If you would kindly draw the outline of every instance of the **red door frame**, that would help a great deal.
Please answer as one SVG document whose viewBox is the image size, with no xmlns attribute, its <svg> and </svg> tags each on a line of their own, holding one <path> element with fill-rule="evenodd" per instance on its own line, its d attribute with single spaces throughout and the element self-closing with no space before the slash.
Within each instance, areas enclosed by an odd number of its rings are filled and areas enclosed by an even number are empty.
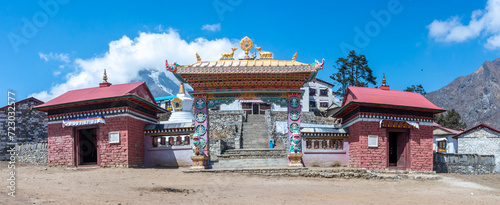
<svg viewBox="0 0 500 205">
<path fill-rule="evenodd" d="M 386 152 L 385 150 L 386 156 L 386 167 L 392 169 L 402 170 L 406 170 L 410 167 L 411 161 L 410 152 L 411 154 L 410 148 L 411 150 L 410 143 L 410 129 L 392 128 L 386 128 Z M 404 138 L 406 139 L 406 143 L 404 152 L 405 158 L 405 166 L 399 166 L 393 167 L 395 166 L 390 167 L 389 164 L 389 134 L 390 132 L 394 132 L 403 133 Z"/>
<path fill-rule="evenodd" d="M 100 140 L 99 133 L 99 126 L 97 125 L 87 125 L 89 126 L 85 126 L 75 127 L 73 130 L 73 134 L 74 138 L 73 147 L 74 152 L 73 157 L 74 160 L 73 161 L 75 167 L 84 166 L 100 166 L 100 151 L 99 138 Z M 80 165 L 80 160 L 78 155 L 79 153 L 79 146 L 77 145 L 79 141 L 80 136 L 78 131 L 84 129 L 95 129 L 96 131 L 96 139 L 97 159 L 97 164 L 95 165 Z"/>
</svg>

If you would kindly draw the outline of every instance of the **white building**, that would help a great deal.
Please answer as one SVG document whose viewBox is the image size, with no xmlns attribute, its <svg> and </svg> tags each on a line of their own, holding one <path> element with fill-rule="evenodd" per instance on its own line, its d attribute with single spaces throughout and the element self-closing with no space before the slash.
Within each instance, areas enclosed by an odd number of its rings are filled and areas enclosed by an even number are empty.
<svg viewBox="0 0 500 205">
<path fill-rule="evenodd" d="M 434 122 L 433 139 L 433 151 L 436 152 L 453 153 L 457 153 L 458 149 L 457 139 L 456 139 L 452 137 L 462 132 L 456 130 L 444 127 Z"/>
</svg>

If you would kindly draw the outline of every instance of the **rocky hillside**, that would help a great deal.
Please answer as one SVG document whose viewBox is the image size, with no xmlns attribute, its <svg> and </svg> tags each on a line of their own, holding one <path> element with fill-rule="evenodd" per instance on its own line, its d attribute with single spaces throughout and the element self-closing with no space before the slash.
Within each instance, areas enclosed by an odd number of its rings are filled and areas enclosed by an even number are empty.
<svg viewBox="0 0 500 205">
<path fill-rule="evenodd" d="M 431 92 L 425 95 L 425 97 L 438 106 L 448 109 L 454 108 L 461 116 L 463 120 L 467 123 L 467 127 L 470 128 L 480 123 L 484 123 L 498 129 L 500 128 L 500 58 L 491 62 L 489 61 L 484 62 L 482 66 L 473 73 L 469 75 L 460 77 L 456 79 L 446 86 L 436 91 Z"/>
</svg>

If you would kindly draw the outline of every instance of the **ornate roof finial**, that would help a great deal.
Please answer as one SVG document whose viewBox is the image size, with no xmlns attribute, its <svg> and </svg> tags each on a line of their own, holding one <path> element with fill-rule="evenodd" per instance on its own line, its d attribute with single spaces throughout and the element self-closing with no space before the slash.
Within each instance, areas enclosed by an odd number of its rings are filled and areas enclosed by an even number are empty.
<svg viewBox="0 0 500 205">
<path fill-rule="evenodd" d="M 272 54 L 271 52 L 261 52 L 261 47 L 257 47 L 255 48 L 259 51 L 260 59 L 268 59 L 272 60 L 273 59 Z"/>
<path fill-rule="evenodd" d="M 296 52 L 293 56 L 292 61 L 296 61 L 298 53 Z"/>
<path fill-rule="evenodd" d="M 249 52 L 253 47 L 253 41 L 249 38 L 246 36 L 240 41 L 240 46 L 245 52 L 245 59 L 249 59 L 250 58 L 248 54 Z"/>
<path fill-rule="evenodd" d="M 238 49 L 236 48 L 232 48 L 232 52 L 230 52 L 222 53 L 222 56 L 220 60 L 234 60 L 233 55 L 234 57 L 234 51 Z"/>
<path fill-rule="evenodd" d="M 197 62 L 201 62 L 201 58 L 197 52 L 196 54 Z"/>
<path fill-rule="evenodd" d="M 385 74 L 384 72 L 382 82 L 382 86 L 386 86 L 386 81 Z"/>
<path fill-rule="evenodd" d="M 182 83 L 180 83 L 179 94 L 184 93 L 185 93 L 185 91 L 184 84 Z"/>
<path fill-rule="evenodd" d="M 104 69 L 103 79 L 103 83 L 108 83 L 107 80 L 108 80 L 107 76 L 106 69 Z"/>
</svg>

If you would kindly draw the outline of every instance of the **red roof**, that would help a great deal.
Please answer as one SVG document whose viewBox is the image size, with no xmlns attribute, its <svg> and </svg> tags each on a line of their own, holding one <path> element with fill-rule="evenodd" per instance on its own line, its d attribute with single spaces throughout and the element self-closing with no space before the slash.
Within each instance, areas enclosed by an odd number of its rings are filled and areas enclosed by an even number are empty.
<svg viewBox="0 0 500 205">
<path fill-rule="evenodd" d="M 473 130 L 480 128 L 487 128 L 498 133 L 500 133 L 500 131 L 487 125 L 483 123 L 480 124 L 475 126 L 454 136 L 452 137 L 456 139 L 459 137 L 459 136 L 467 133 Z"/>
<path fill-rule="evenodd" d="M 401 107 L 405 108 L 418 109 L 430 110 L 435 113 L 440 113 L 446 110 L 435 105 L 420 94 L 418 93 L 403 91 L 394 90 L 384 89 L 373 88 L 363 87 L 348 87 L 345 94 L 342 105 L 342 109 L 334 115 L 336 116 L 347 111 L 345 108 L 353 104 L 364 104 L 379 105 L 395 107 Z"/>
<path fill-rule="evenodd" d="M 36 106 L 35 108 L 48 107 L 52 107 L 58 105 L 62 105 L 80 102 L 87 101 L 110 98 L 118 97 L 128 95 L 136 95 L 153 104 L 156 105 L 154 98 L 144 82 L 138 82 L 134 83 L 130 83 L 113 85 L 102 87 L 97 87 L 81 89 L 69 91 L 41 105 Z"/>
<path fill-rule="evenodd" d="M 449 132 L 453 134 L 458 134 L 462 132 L 460 131 L 449 128 L 444 127 L 441 125 L 435 122 L 433 122 L 433 126 L 444 130 Z"/>
<path fill-rule="evenodd" d="M 375 88 L 361 87 L 348 87 L 347 92 L 347 98 L 344 98 L 343 106 L 351 102 L 388 105 L 408 107 L 430 109 L 445 111 L 446 110 L 435 105 L 420 94 L 418 93 L 404 91 L 392 90 L 384 90 Z"/>
</svg>

